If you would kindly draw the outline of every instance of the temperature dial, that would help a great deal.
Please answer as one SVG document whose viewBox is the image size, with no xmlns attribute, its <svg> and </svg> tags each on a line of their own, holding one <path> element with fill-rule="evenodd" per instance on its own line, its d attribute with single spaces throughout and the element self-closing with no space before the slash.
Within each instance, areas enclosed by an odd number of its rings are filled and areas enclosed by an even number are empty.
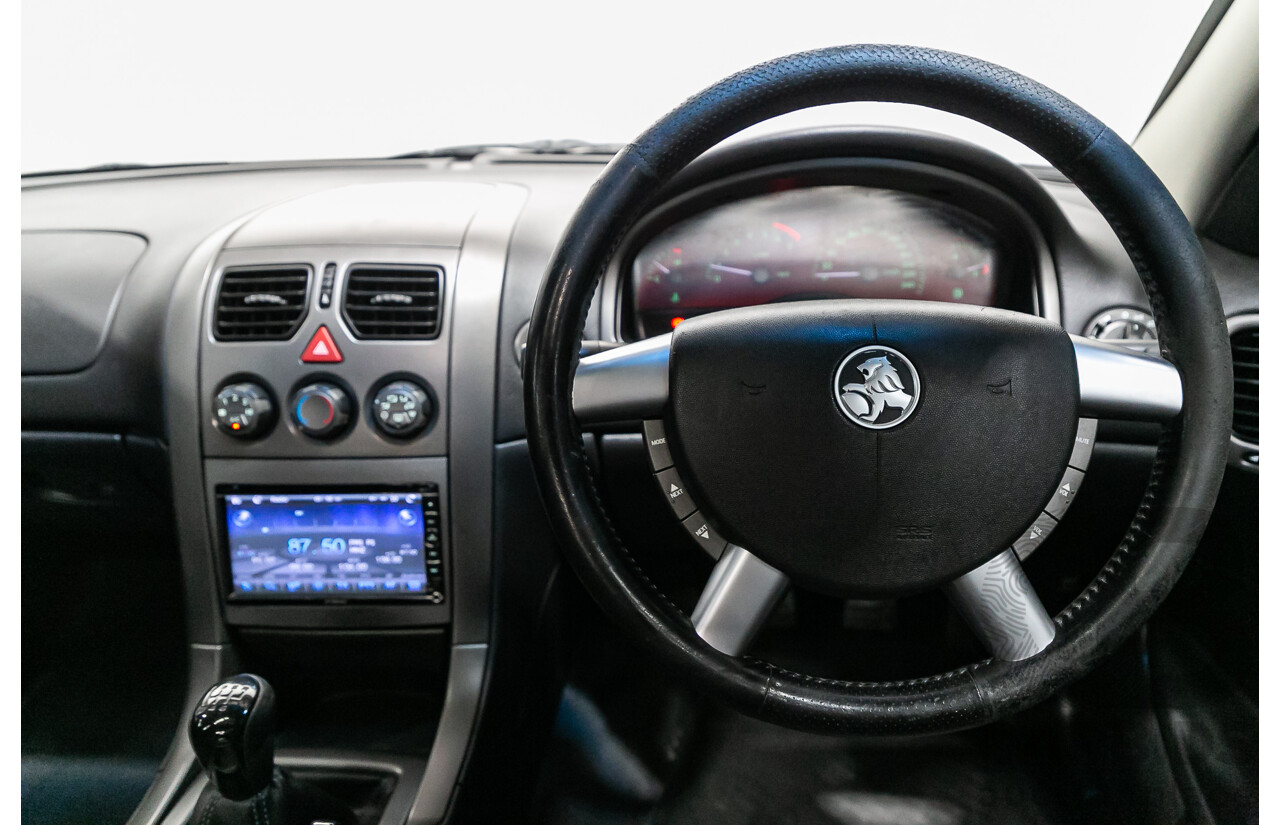
<svg viewBox="0 0 1280 825">
<path fill-rule="evenodd" d="M 433 409 L 430 397 L 425 389 L 412 381 L 398 380 L 387 384 L 379 389 L 372 401 L 372 416 L 377 427 L 386 435 L 397 438 L 407 438 L 421 432 L 429 422 Z"/>
<path fill-rule="evenodd" d="M 291 401 L 290 407 L 294 422 L 304 434 L 319 439 L 333 438 L 345 431 L 350 421 L 351 404 L 347 392 L 336 385 L 328 383 L 315 383 L 306 386 L 296 392 Z"/>
<path fill-rule="evenodd" d="M 276 415 L 275 407 L 268 391 L 256 383 L 242 382 L 225 386 L 216 395 L 213 406 L 213 422 L 216 428 L 233 437 L 245 439 L 258 438 L 268 433 L 274 423 Z"/>
</svg>

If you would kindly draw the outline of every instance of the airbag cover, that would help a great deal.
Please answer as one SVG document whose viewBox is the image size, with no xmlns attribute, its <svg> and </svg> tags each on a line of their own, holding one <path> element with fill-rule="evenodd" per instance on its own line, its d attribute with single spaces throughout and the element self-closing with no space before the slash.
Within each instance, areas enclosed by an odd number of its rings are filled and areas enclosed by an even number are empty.
<svg viewBox="0 0 1280 825">
<path fill-rule="evenodd" d="M 726 536 L 811 589 L 846 597 L 884 597 L 910 593 L 946 583 L 1010 546 L 1053 496 L 1072 447 L 1078 416 L 1078 379 L 1071 339 L 1060 327 L 1041 318 L 1003 310 L 912 301 L 848 301 L 797 302 L 730 310 L 688 320 L 677 328 L 672 344 L 670 441 L 696 502 Z M 837 370 L 856 350 L 875 345 L 899 353 L 913 365 L 919 382 L 898 361 L 855 357 L 837 377 Z M 862 426 L 840 399 L 842 385 L 855 410 L 879 409 L 880 430 Z"/>
</svg>

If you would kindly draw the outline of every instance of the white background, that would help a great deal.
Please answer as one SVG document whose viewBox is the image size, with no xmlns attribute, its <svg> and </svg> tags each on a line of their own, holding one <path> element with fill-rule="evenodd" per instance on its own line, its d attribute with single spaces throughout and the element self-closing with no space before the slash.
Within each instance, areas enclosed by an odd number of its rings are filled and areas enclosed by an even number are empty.
<svg viewBox="0 0 1280 825">
<path fill-rule="evenodd" d="M 840 43 L 883 42 L 929 46 L 967 53 L 1014 68 L 1071 97 L 1128 139 L 1135 136 L 1206 8 L 1207 0 L 1033 2 L 1029 0 L 879 0 L 875 2 L 694 2 L 451 3 L 378 0 L 356 3 L 39 0 L 22 6 L 22 167 L 26 172 L 113 162 L 164 162 L 382 156 L 450 144 L 559 138 L 625 143 L 685 97 L 740 68 L 786 53 Z M 1024 161 L 1030 153 L 975 124 L 932 112 L 866 104 L 791 116 L 786 123 L 841 122 L 915 125 L 975 139 Z"/>
</svg>

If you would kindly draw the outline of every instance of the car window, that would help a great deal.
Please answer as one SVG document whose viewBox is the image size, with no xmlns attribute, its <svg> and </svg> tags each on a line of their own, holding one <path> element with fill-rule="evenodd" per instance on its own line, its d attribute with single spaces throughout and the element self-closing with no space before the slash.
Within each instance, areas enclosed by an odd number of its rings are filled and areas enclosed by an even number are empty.
<svg viewBox="0 0 1280 825">
<path fill-rule="evenodd" d="M 23 7 L 22 168 L 28 172 L 115 163 L 163 163 L 387 156 L 438 146 L 558 138 L 624 143 L 684 98 L 733 71 L 785 53 L 850 42 L 906 43 L 968 53 L 1012 67 L 1072 97 L 1131 140 L 1139 128 L 1207 7 L 1207 0 L 1128 2 L 1089 0 L 1049 5 L 997 0 L 865 4 L 807 0 L 755 6 L 663 0 L 635 6 L 580 2 L 547 5 L 509 2 L 480 6 L 383 0 L 358 5 L 227 1 L 213 13 L 203 6 L 148 0 L 106 4 L 85 0 L 28 0 Z M 926 110 L 868 104 L 802 112 L 760 127 L 755 132 L 821 123 L 884 123 L 925 128 L 970 138 L 1020 160 L 1032 160 L 1029 151 L 975 124 Z"/>
</svg>

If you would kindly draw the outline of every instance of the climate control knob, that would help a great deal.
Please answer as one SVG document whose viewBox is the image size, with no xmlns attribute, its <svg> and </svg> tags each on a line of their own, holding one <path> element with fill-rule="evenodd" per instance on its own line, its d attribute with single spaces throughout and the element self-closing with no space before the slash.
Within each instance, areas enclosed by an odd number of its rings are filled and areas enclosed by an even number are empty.
<svg viewBox="0 0 1280 825">
<path fill-rule="evenodd" d="M 425 389 L 412 381 L 395 380 L 379 389 L 372 401 L 371 409 L 373 420 L 381 432 L 395 438 L 408 438 L 422 431 L 430 420 L 433 410 L 431 398 Z"/>
<path fill-rule="evenodd" d="M 275 406 L 268 391 L 260 385 L 250 382 L 238 382 L 226 386 L 218 391 L 213 403 L 213 424 L 220 431 L 235 438 L 248 439 L 258 438 L 268 433 L 275 422 L 276 414 Z"/>
<path fill-rule="evenodd" d="M 294 394 L 290 406 L 293 421 L 300 431 L 309 436 L 319 439 L 336 437 L 345 431 L 350 421 L 351 403 L 347 392 L 334 384 L 321 382 L 305 386 Z"/>
</svg>

